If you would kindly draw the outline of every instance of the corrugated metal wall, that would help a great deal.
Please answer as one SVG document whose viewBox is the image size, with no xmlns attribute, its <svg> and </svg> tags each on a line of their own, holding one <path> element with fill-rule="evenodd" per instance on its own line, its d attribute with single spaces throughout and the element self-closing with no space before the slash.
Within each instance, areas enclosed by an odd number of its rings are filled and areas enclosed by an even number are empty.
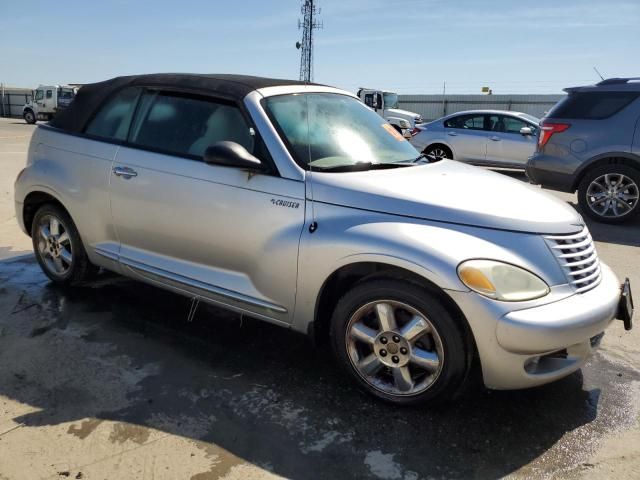
<svg viewBox="0 0 640 480">
<path fill-rule="evenodd" d="M 21 117 L 22 115 L 24 105 L 31 100 L 32 92 L 30 89 L 8 87 L 0 88 L 0 116 L 7 117 Z"/>
<path fill-rule="evenodd" d="M 527 113 L 540 118 L 565 95 L 514 95 L 399 95 L 399 104 L 400 108 L 421 114 L 426 121 L 430 121 L 452 113 L 467 110 L 484 109 L 507 110 Z"/>
</svg>

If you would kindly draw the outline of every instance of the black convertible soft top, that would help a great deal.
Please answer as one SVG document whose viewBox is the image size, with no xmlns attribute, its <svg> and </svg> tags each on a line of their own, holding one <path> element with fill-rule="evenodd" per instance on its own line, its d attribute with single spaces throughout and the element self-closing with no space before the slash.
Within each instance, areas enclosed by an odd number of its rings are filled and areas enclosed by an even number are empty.
<svg viewBox="0 0 640 480">
<path fill-rule="evenodd" d="M 70 106 L 58 113 L 50 123 L 50 126 L 72 132 L 81 132 L 98 107 L 115 91 L 127 86 L 137 86 L 179 88 L 211 94 L 231 101 L 240 102 L 249 92 L 262 88 L 273 86 L 304 85 L 301 81 L 260 77 L 243 75 L 221 74 L 198 74 L 164 73 L 126 76 L 118 77 L 98 83 L 89 84 L 82 86 Z"/>
</svg>

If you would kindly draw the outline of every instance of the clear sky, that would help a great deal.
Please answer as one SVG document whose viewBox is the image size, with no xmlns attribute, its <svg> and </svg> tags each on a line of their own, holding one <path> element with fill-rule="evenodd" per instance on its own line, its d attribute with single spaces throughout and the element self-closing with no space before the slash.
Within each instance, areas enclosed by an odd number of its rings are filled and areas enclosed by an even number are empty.
<svg viewBox="0 0 640 480">
<path fill-rule="evenodd" d="M 360 86 L 393 89 L 401 93 L 440 93 L 446 80 L 448 93 L 480 93 L 481 86 L 490 86 L 494 93 L 558 93 L 563 87 L 597 81 L 594 65 L 606 76 L 640 76 L 640 0 L 317 0 L 325 28 L 315 32 L 315 81 L 354 90 Z M 8 85 L 33 87 L 41 83 L 86 83 L 125 74 L 155 72 L 241 73 L 297 79 L 299 70 L 299 53 L 294 44 L 301 36 L 296 24 L 300 14 L 300 0 L 63 0 L 59 1 L 5 0 L 0 5 L 0 81 Z"/>
</svg>

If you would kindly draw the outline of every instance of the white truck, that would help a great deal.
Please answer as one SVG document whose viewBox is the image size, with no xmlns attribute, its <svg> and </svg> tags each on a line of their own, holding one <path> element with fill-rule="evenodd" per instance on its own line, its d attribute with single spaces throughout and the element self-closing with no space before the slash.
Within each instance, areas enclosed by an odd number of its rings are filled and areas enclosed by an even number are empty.
<svg viewBox="0 0 640 480">
<path fill-rule="evenodd" d="M 418 132 L 415 127 L 419 124 L 424 123 L 422 117 L 417 113 L 398 108 L 398 94 L 394 92 L 365 88 L 360 88 L 357 93 L 358 98 L 366 105 L 373 109 L 399 131 L 406 139 Z"/>
<path fill-rule="evenodd" d="M 63 85 L 40 85 L 32 93 L 32 99 L 23 108 L 23 117 L 26 122 L 33 125 L 37 120 L 51 120 L 56 112 L 67 107 L 76 95 L 78 88 L 73 86 Z"/>
</svg>

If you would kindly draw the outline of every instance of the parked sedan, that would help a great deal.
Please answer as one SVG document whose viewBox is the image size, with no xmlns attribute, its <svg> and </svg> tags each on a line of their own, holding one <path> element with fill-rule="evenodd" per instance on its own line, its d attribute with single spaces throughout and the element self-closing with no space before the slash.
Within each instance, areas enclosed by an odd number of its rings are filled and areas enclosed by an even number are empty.
<svg viewBox="0 0 640 480">
<path fill-rule="evenodd" d="M 447 158 L 480 165 L 524 168 L 529 157 L 535 152 L 540 119 L 524 113 L 494 110 L 476 110 L 455 113 L 424 125 L 421 132 L 415 135 L 410 142 L 431 160 Z"/>
</svg>

